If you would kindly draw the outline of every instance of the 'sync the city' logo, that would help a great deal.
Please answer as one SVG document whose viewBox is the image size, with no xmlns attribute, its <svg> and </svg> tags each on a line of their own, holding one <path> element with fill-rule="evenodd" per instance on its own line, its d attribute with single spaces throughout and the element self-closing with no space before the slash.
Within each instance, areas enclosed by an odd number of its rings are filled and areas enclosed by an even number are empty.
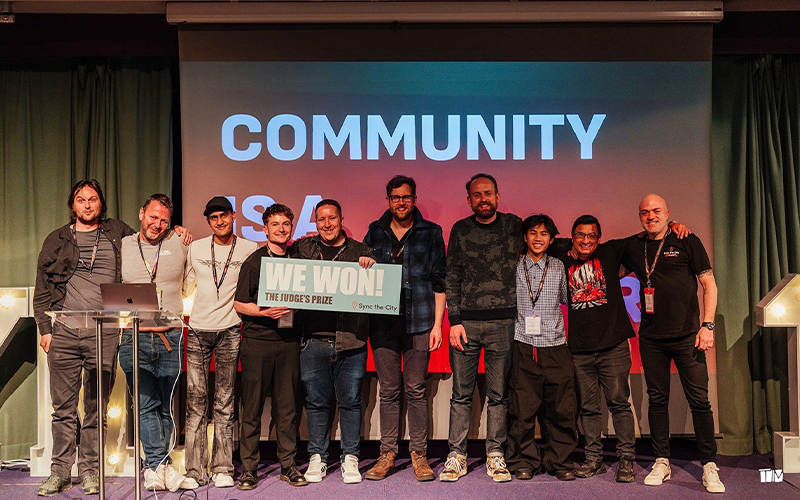
<svg viewBox="0 0 800 500">
<path fill-rule="evenodd" d="M 763 469 L 759 469 L 760 475 L 760 479 L 761 483 L 772 483 L 783 482 L 783 473 L 782 469 L 774 469 L 767 468 Z"/>
</svg>

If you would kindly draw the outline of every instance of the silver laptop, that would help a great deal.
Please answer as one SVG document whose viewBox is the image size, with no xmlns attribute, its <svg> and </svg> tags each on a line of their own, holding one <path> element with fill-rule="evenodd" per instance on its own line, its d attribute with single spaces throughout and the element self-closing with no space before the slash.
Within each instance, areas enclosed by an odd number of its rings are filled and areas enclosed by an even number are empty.
<svg viewBox="0 0 800 500">
<path fill-rule="evenodd" d="M 101 284 L 101 296 L 103 309 L 107 311 L 129 311 L 133 312 L 142 310 L 149 311 L 159 310 L 158 298 L 155 283 L 136 284 L 124 283 L 108 283 L 106 284 Z"/>
</svg>

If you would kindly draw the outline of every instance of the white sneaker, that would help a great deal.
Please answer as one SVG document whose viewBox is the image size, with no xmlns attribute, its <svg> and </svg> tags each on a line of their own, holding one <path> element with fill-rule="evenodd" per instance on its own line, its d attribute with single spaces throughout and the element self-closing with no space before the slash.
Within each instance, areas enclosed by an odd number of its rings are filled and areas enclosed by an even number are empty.
<svg viewBox="0 0 800 500">
<path fill-rule="evenodd" d="M 721 481 L 718 474 L 719 469 L 715 462 L 709 462 L 703 466 L 703 471 L 702 482 L 707 491 L 711 493 L 725 493 L 725 486 Z"/>
<path fill-rule="evenodd" d="M 165 486 L 170 492 L 174 492 L 180 489 L 181 484 L 186 480 L 186 477 L 180 474 L 177 470 L 173 468 L 171 464 L 162 464 L 158 466 L 157 471 L 162 478 Z"/>
<path fill-rule="evenodd" d="M 657 458 L 650 473 L 646 477 L 644 481 L 644 485 L 654 486 L 658 486 L 671 478 L 671 470 L 669 460 L 665 458 Z"/>
<path fill-rule="evenodd" d="M 461 477 L 465 475 L 467 471 L 466 455 L 461 455 L 454 451 L 451 451 L 448 455 L 444 467 L 439 476 L 439 480 L 443 482 L 452 482 L 456 481 Z"/>
<path fill-rule="evenodd" d="M 200 486 L 198 482 L 195 478 L 190 477 L 186 477 L 179 486 L 179 489 L 184 490 L 193 490 L 199 488 Z"/>
<path fill-rule="evenodd" d="M 230 474 L 222 473 L 216 473 L 212 475 L 212 480 L 214 483 L 215 487 L 220 488 L 226 488 L 234 486 L 234 482 L 233 478 Z"/>
<path fill-rule="evenodd" d="M 359 483 L 362 482 L 362 477 L 359 468 L 358 458 L 355 455 L 347 454 L 341 464 L 341 470 L 344 483 L 349 484 Z"/>
<path fill-rule="evenodd" d="M 155 470 L 148 468 L 144 470 L 144 489 L 151 491 L 162 491 L 166 490 L 166 488 L 163 479 L 159 473 Z"/>
<path fill-rule="evenodd" d="M 320 454 L 313 454 L 310 458 L 309 464 L 304 475 L 307 481 L 311 483 L 319 483 L 326 476 L 327 470 L 327 465 L 323 463 Z"/>
</svg>

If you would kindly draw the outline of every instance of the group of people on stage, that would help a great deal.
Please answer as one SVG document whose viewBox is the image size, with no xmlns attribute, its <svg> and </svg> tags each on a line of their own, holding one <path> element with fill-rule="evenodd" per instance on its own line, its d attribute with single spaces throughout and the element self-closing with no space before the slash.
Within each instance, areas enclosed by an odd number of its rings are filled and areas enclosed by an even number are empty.
<svg viewBox="0 0 800 500">
<path fill-rule="evenodd" d="M 108 399 L 118 359 L 132 388 L 133 359 L 131 331 L 104 330 L 102 370 L 95 365 L 95 328 L 74 330 L 51 321 L 47 311 L 102 309 L 101 283 L 155 283 L 163 311 L 182 311 L 182 298 L 197 288 L 186 341 L 187 386 L 184 475 L 172 467 L 169 453 L 176 439 L 170 403 L 181 368 L 184 336 L 181 329 L 141 329 L 139 343 L 140 421 L 145 487 L 152 490 L 193 489 L 206 484 L 248 490 L 257 487 L 262 413 L 270 395 L 281 480 L 298 487 L 327 476 L 332 401 L 338 408 L 342 452 L 340 470 L 344 483 L 360 483 L 359 459 L 362 412 L 361 391 L 370 340 L 380 389 L 380 456 L 364 477 L 381 481 L 395 471 L 403 394 L 407 403 L 412 471 L 419 482 L 436 479 L 427 458 L 428 420 L 426 381 L 430 352 L 441 348 L 443 319 L 447 307 L 453 388 L 450 403 L 448 453 L 439 481 L 456 481 L 467 473 L 467 441 L 480 354 L 484 351 L 487 408 L 485 469 L 494 481 L 527 480 L 544 471 L 566 481 L 606 473 L 601 444 L 601 392 L 607 404 L 617 437 L 617 482 L 635 482 L 634 420 L 629 401 L 630 339 L 633 335 L 619 279 L 632 271 L 641 282 L 639 344 L 649 400 L 649 424 L 656 460 L 643 483 L 656 486 L 670 479 L 669 419 L 670 363 L 675 362 L 692 414 L 706 490 L 717 493 L 725 489 L 719 477 L 705 351 L 713 346 L 716 287 L 709 259 L 701 241 L 680 224 L 670 221 L 665 199 L 652 194 L 641 199 L 639 214 L 644 233 L 603 243 L 599 219 L 587 214 L 575 219 L 569 239 L 561 238 L 552 218 L 540 213 L 524 219 L 497 211 L 500 195 L 495 177 L 480 172 L 466 182 L 467 200 L 474 214 L 453 224 L 446 251 L 441 226 L 425 219 L 418 208 L 415 180 L 397 175 L 386 184 L 387 211 L 370 225 L 362 243 L 343 232 L 343 209 L 335 199 L 323 199 L 315 207 L 316 235 L 292 241 L 294 214 L 285 204 L 272 204 L 263 212 L 264 247 L 234 235 L 235 211 L 226 197 L 212 197 L 203 214 L 213 234 L 194 241 L 183 227 L 169 228 L 173 202 L 163 193 L 149 197 L 139 211 L 140 231 L 107 216 L 103 192 L 95 179 L 77 182 L 68 199 L 72 221 L 47 236 L 38 259 L 34 310 L 51 373 L 53 452 L 51 475 L 39 486 L 38 495 L 51 496 L 69 488 L 76 447 L 78 394 L 83 376 L 85 416 L 81 421 L 78 471 L 85 494 L 99 493 L 96 398 Z M 363 268 L 378 263 L 402 265 L 399 315 L 374 315 L 258 306 L 257 301 L 262 257 L 358 262 Z M 304 388 L 310 462 L 302 473 L 296 465 L 299 384 Z M 239 452 L 243 466 L 237 483 L 234 479 L 233 452 L 234 380 L 241 360 Z M 577 445 L 578 419 L 586 442 L 584 463 L 576 468 L 569 457 Z M 212 405 L 214 436 L 210 458 L 206 432 L 208 405 Z M 544 450 L 535 443 L 535 421 L 544 414 Z M 213 353 L 215 364 L 213 402 L 209 401 L 207 378 Z M 103 372 L 104 395 L 95 394 L 97 371 Z M 569 342 L 565 333 L 561 304 L 568 306 Z M 697 297 L 697 282 L 702 286 L 702 317 Z"/>
</svg>

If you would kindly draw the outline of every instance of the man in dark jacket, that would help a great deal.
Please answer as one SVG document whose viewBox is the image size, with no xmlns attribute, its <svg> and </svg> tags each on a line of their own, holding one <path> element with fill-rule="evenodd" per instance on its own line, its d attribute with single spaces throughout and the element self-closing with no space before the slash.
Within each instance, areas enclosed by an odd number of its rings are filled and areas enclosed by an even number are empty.
<svg viewBox="0 0 800 500">
<path fill-rule="evenodd" d="M 307 482 L 320 482 L 327 472 L 327 451 L 330 439 L 329 428 L 330 402 L 334 393 L 338 403 L 342 450 L 341 469 L 344 483 L 359 483 L 362 479 L 358 468 L 361 422 L 361 385 L 366 366 L 369 319 L 368 314 L 321 311 L 307 311 L 298 319 L 304 342 L 300 356 L 301 378 L 306 390 L 306 404 L 308 435 L 308 451 L 311 456 L 306 475 Z M 340 203 L 331 199 L 325 199 L 316 204 L 315 213 L 318 235 L 300 240 L 294 245 L 297 258 L 334 261 L 358 262 L 363 258 L 362 264 L 367 268 L 375 262 L 369 247 L 347 236 L 342 229 L 343 218 Z"/>
<path fill-rule="evenodd" d="M 396 316 L 376 315 L 370 319 L 370 340 L 380 387 L 380 414 L 381 448 L 380 456 L 374 467 L 367 472 L 366 479 L 380 480 L 392 473 L 397 452 L 400 425 L 401 387 L 404 388 L 408 409 L 408 420 L 412 465 L 417 481 L 429 481 L 435 478 L 426 458 L 428 417 L 426 389 L 426 378 L 430 351 L 438 349 L 442 342 L 442 325 L 445 307 L 445 250 L 441 227 L 425 219 L 416 207 L 416 183 L 412 178 L 399 175 L 390 180 L 386 188 L 388 209 L 381 218 L 371 224 L 363 242 L 372 247 L 378 262 L 402 265 L 403 285 L 400 302 L 400 314 Z"/>
<path fill-rule="evenodd" d="M 93 179 L 79 181 L 73 188 L 68 199 L 71 222 L 47 235 L 39 254 L 34 299 L 34 312 L 41 336 L 40 345 L 47 354 L 50 371 L 50 390 L 53 408 L 52 432 L 53 440 L 51 474 L 36 491 L 39 496 L 51 496 L 71 487 L 71 469 L 75 459 L 78 397 L 83 373 L 85 415 L 81 423 L 81 440 L 78 449 L 78 470 L 85 494 L 99 494 L 98 461 L 98 425 L 96 383 L 96 328 L 72 329 L 57 323 L 53 325 L 47 312 L 62 310 L 101 310 L 100 284 L 120 282 L 120 247 L 122 238 L 135 232 L 123 221 L 105 218 L 106 203 L 99 183 Z M 109 328 L 103 335 L 103 400 L 105 406 L 116 369 L 115 364 L 118 343 L 117 330 Z"/>
</svg>

